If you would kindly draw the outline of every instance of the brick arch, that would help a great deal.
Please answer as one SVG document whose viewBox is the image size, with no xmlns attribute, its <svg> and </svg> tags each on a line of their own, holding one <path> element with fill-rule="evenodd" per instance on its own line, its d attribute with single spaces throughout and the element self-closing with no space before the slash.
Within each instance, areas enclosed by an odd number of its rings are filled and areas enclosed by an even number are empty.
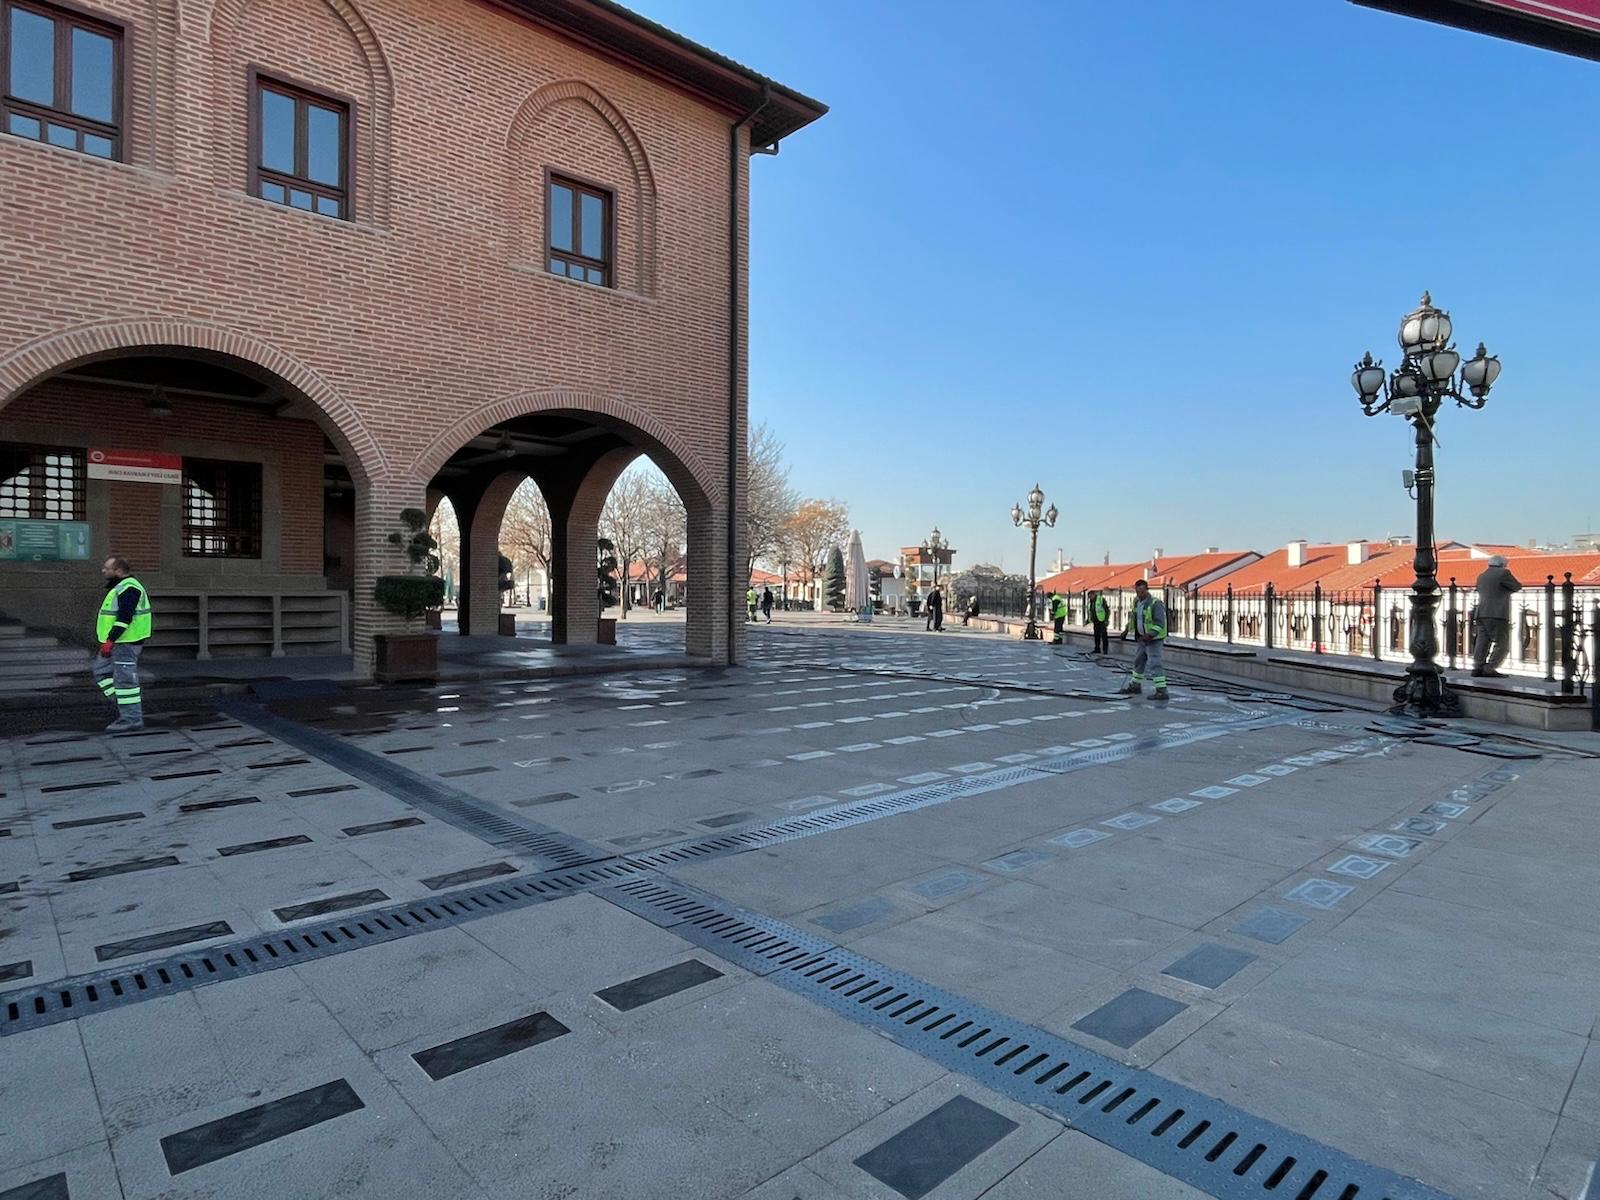
<svg viewBox="0 0 1600 1200">
<path fill-rule="evenodd" d="M 722 508 L 726 489 L 713 472 L 707 470 L 681 437 L 656 417 L 633 405 L 613 397 L 569 389 L 547 389 L 518 393 L 480 405 L 447 428 L 413 459 L 409 472 L 411 479 L 430 480 L 459 448 L 493 426 L 526 415 L 542 413 L 578 418 L 613 431 L 649 455 L 674 486 L 688 508 Z"/>
<path fill-rule="evenodd" d="M 642 141 L 616 105 L 591 84 L 581 80 L 569 79 L 547 83 L 534 90 L 522 103 L 507 129 L 508 160 L 513 174 L 507 194 L 515 199 L 507 245 L 516 246 L 523 244 L 517 232 L 526 226 L 529 212 L 535 213 L 542 230 L 543 199 L 537 190 L 530 190 L 529 179 L 542 188 L 543 167 L 560 165 L 529 162 L 536 126 L 543 114 L 558 103 L 574 101 L 589 107 L 612 131 L 632 167 L 634 194 L 631 199 L 637 216 L 637 233 L 633 264 L 639 293 L 654 295 L 658 212 L 657 191 L 652 168 Z M 531 257 L 543 261 L 543 248 Z"/>
<path fill-rule="evenodd" d="M 382 226 L 389 223 L 392 188 L 394 81 L 386 53 L 376 34 L 358 6 L 350 0 L 321 0 L 322 4 L 344 25 L 366 64 L 372 96 L 362 98 L 356 114 L 356 138 L 357 178 L 354 182 L 356 214 Z M 204 34 L 208 44 L 214 43 L 220 27 L 238 23 L 246 7 L 257 0 L 215 0 L 206 18 Z M 213 45 L 213 66 L 217 113 L 226 114 L 233 111 L 228 103 L 229 89 L 245 87 L 243 79 L 235 79 L 217 63 Z M 292 64 L 282 66 L 295 78 L 301 77 Z"/>
<path fill-rule="evenodd" d="M 248 364 L 282 382 L 314 408 L 319 423 L 339 449 L 353 477 L 360 480 L 388 473 L 384 453 L 352 405 L 310 367 L 286 352 L 248 334 L 224 327 L 177 319 L 153 318 L 90 324 L 36 339 L 0 359 L 0 409 L 45 378 L 85 363 L 139 353 L 179 350 Z"/>
</svg>

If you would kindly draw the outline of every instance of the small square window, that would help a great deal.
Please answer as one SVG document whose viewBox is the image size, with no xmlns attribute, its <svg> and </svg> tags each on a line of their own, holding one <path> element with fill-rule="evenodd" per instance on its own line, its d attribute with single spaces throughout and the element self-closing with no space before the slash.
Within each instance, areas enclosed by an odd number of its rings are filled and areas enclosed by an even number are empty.
<svg viewBox="0 0 1600 1200">
<path fill-rule="evenodd" d="M 549 180 L 547 218 L 550 270 L 555 274 L 601 286 L 611 287 L 614 252 L 613 219 L 613 201 L 611 192 L 552 173 Z"/>
<path fill-rule="evenodd" d="M 40 520 L 82 521 L 86 519 L 86 459 L 84 450 L 58 447 L 0 444 L 0 517 Z"/>
</svg>

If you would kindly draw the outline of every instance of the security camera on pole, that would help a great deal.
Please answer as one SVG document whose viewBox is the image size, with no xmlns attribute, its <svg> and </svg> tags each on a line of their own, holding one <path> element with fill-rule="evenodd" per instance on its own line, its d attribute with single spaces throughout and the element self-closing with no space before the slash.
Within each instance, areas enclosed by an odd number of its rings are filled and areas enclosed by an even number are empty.
<svg viewBox="0 0 1600 1200">
<path fill-rule="evenodd" d="M 1464 364 L 1451 342 L 1452 324 L 1448 313 L 1434 307 L 1426 291 L 1419 308 L 1403 317 L 1397 339 L 1404 355 L 1401 365 L 1389 375 L 1369 351 L 1355 367 L 1351 380 L 1366 416 L 1374 416 L 1387 411 L 1407 419 L 1415 430 L 1415 469 L 1406 485 L 1415 491 L 1417 518 L 1409 648 L 1413 656 L 1405 681 L 1394 690 L 1395 710 L 1419 717 L 1460 715 L 1459 700 L 1446 684 L 1437 662 L 1438 642 L 1434 618 L 1439 599 L 1434 527 L 1434 421 L 1446 398 L 1465 408 L 1482 409 L 1502 366 L 1480 343 L 1474 356 Z"/>
</svg>

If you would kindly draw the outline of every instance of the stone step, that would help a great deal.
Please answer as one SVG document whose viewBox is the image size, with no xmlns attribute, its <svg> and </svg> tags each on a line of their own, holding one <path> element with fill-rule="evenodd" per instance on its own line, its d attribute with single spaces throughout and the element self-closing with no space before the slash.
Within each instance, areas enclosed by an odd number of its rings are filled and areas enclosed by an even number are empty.
<svg viewBox="0 0 1600 1200">
<path fill-rule="evenodd" d="M 87 669 L 89 656 L 86 650 L 62 648 L 51 642 L 51 649 L 27 649 L 15 651 L 0 646 L 0 674 L 10 675 L 21 674 L 47 674 Z"/>
<path fill-rule="evenodd" d="M 58 647 L 62 644 L 56 639 L 46 635 L 25 632 L 10 636 L 0 636 L 0 653 L 17 653 L 27 649 L 41 649 Z"/>
</svg>

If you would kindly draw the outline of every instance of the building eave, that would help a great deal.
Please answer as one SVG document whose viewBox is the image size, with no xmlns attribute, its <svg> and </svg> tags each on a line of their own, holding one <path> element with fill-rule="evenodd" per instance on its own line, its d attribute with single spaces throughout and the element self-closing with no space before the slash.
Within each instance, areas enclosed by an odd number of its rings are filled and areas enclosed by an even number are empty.
<svg viewBox="0 0 1600 1200">
<path fill-rule="evenodd" d="M 827 106 L 609 0 L 480 0 L 490 6 L 518 16 L 583 49 L 665 83 L 732 118 L 760 109 L 751 122 L 751 146 L 768 147 L 826 114 Z"/>
<path fill-rule="evenodd" d="M 1556 3 L 1551 0 L 1352 0 L 1353 3 L 1600 62 L 1600 11 L 1579 11 L 1581 0 Z"/>
</svg>

